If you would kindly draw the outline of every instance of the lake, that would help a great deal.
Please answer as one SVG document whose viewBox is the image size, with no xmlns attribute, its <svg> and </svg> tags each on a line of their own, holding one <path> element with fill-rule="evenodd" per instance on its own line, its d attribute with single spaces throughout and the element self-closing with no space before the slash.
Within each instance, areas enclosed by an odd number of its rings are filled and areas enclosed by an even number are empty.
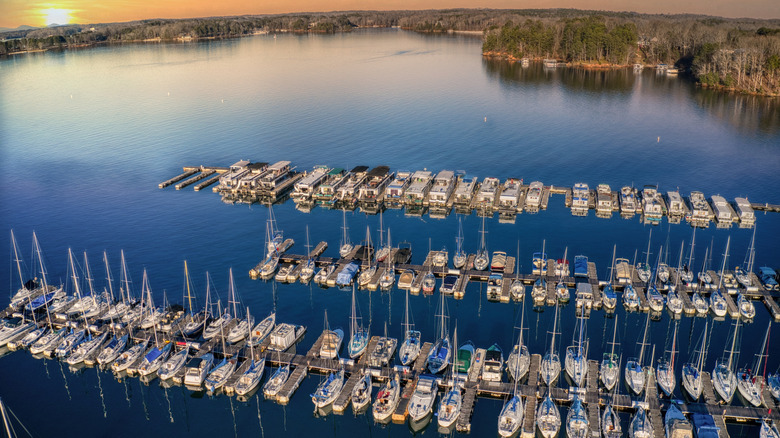
<svg viewBox="0 0 780 438">
<path fill-rule="evenodd" d="M 32 267 L 31 234 L 36 231 L 43 247 L 50 283 L 67 283 L 67 249 L 72 247 L 82 268 L 86 250 L 98 290 L 106 285 L 101 251 L 107 251 L 114 279 L 119 275 L 119 252 L 124 249 L 137 297 L 144 268 L 157 301 L 181 302 L 185 258 L 200 300 L 204 300 L 206 271 L 210 273 L 223 304 L 227 301 L 228 270 L 233 267 L 240 300 L 259 316 L 276 309 L 278 321 L 307 325 L 309 331 L 297 350 L 305 353 L 320 333 L 326 308 L 331 326 L 349 328 L 350 294 L 334 288 L 253 281 L 246 274 L 263 256 L 267 207 L 225 204 L 211 191 L 157 189 L 157 184 L 181 172 L 182 165 L 227 166 L 240 159 L 263 161 L 291 160 L 300 171 L 319 164 L 342 167 L 388 165 L 392 170 L 461 169 L 480 177 L 517 178 L 568 187 L 579 181 L 612 186 L 658 184 L 661 191 L 679 189 L 684 196 L 693 190 L 777 204 L 780 161 L 780 100 L 703 91 L 685 79 L 658 76 L 653 72 L 550 69 L 482 59 L 480 38 L 460 35 L 422 35 L 389 28 L 332 35 L 271 35 L 183 44 L 120 45 L 0 59 L 0 221 L 5 247 L 10 247 L 9 229 L 14 229 L 27 267 Z M 0 358 L 0 396 L 36 437 L 77 430 L 87 436 L 187 435 L 192 436 L 325 434 L 336 436 L 409 436 L 408 425 L 375 426 L 370 414 L 316 417 L 309 396 L 321 378 L 309 376 L 285 408 L 256 396 L 244 403 L 225 396 L 211 397 L 129 379 L 118 382 L 110 372 L 88 369 L 73 373 L 61 362 L 36 359 L 21 351 Z M 665 246 L 670 266 L 676 263 L 681 242 L 688 256 L 692 230 L 687 224 L 646 226 L 637 219 L 574 217 L 556 194 L 545 212 L 519 215 L 513 225 L 487 220 L 487 248 L 514 254 L 519 240 L 521 271 L 530 272 L 531 255 L 545 243 L 550 258 L 584 254 L 596 263 L 600 278 L 607 278 L 614 244 L 620 257 L 643 259 L 652 228 L 651 262 Z M 523 305 L 487 302 L 482 285 L 471 282 L 463 300 L 446 300 L 451 324 L 458 326 L 459 337 L 485 349 L 496 342 L 509 354 Z M 411 242 L 414 262 L 422 262 L 429 247 L 454 249 L 459 218 L 406 217 L 402 210 L 387 210 L 382 217 L 395 242 Z M 343 215 L 319 208 L 301 214 L 290 201 L 273 208 L 278 224 L 296 243 L 293 252 L 303 252 L 307 225 L 312 242 L 329 241 L 328 256 L 337 255 Z M 402 337 L 404 294 L 396 289 L 391 292 L 358 292 L 358 306 L 372 333 Z M 712 268 L 719 269 L 727 238 L 731 236 L 730 268 L 742 263 L 753 231 L 742 229 L 718 230 L 714 226 L 696 233 L 693 266 L 698 269 L 712 246 Z M 757 214 L 756 266 L 780 267 L 780 214 Z M 526 343 L 531 353 L 544 354 L 549 345 L 554 309 L 536 312 L 525 307 Z M 743 328 L 739 366 L 749 366 L 760 347 L 770 315 L 759 302 L 755 321 Z M 439 297 L 411 296 L 410 312 L 425 341 L 433 341 Z M 587 322 L 590 359 L 598 359 L 608 346 L 615 320 L 595 310 Z M 624 358 L 638 354 L 637 340 L 646 316 L 617 310 L 618 336 Z M 472 436 L 494 436 L 501 400 L 479 399 L 472 420 Z M 678 352 L 687 360 L 705 326 L 702 318 L 679 319 Z M 705 369 L 709 371 L 728 344 L 732 319 L 716 322 Z M 673 323 L 667 314 L 650 324 L 656 360 L 670 346 Z M 356 212 L 346 214 L 353 242 L 362 240 L 367 226 L 378 240 L 379 217 Z M 477 251 L 481 220 L 474 215 L 462 217 L 466 251 Z M 574 325 L 574 303 L 562 308 L 560 345 L 571 345 Z M 11 251 L 0 269 L 0 281 L 15 292 L 19 282 Z M 751 426 L 729 425 L 730 436 L 751 435 Z M 769 371 L 777 369 L 780 359 L 775 353 L 768 358 Z M 770 351 L 777 352 L 780 342 L 773 336 Z M 423 433 L 437 435 L 435 421 Z"/>
</svg>

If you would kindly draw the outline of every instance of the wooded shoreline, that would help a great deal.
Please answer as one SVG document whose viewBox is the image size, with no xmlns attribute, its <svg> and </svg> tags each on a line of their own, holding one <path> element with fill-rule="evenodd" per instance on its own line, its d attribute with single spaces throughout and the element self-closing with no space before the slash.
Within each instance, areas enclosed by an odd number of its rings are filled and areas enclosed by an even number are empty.
<svg viewBox="0 0 780 438">
<path fill-rule="evenodd" d="M 568 65 L 594 69 L 623 68 L 637 63 L 645 65 L 666 64 L 679 68 L 681 74 L 687 74 L 704 87 L 768 96 L 780 96 L 780 20 L 734 19 L 696 15 L 656 15 L 625 12 L 591 11 L 566 9 L 526 10 L 453 9 L 414 11 L 357 11 L 256 16 L 216 17 L 190 19 L 158 19 L 119 23 L 60 26 L 36 29 L 20 29 L 0 33 L 0 57 L 52 50 L 82 49 L 107 44 L 174 42 L 187 42 L 207 39 L 232 38 L 268 33 L 325 33 L 348 32 L 360 28 L 396 28 L 425 33 L 457 33 L 483 35 L 483 56 L 514 61 L 524 57 L 538 59 L 556 59 Z"/>
</svg>

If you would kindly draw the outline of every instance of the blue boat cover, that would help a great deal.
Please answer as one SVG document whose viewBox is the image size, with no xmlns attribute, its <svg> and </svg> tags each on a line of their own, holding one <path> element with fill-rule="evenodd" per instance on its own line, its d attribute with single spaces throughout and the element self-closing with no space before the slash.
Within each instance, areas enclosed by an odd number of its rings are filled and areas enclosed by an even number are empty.
<svg viewBox="0 0 780 438">
<path fill-rule="evenodd" d="M 712 416 L 707 414 L 693 413 L 692 418 L 693 423 L 696 429 L 696 436 L 699 438 L 717 438 L 719 429 L 715 424 Z"/>
<path fill-rule="evenodd" d="M 578 277 L 587 277 L 588 273 L 588 258 L 585 256 L 579 255 L 574 257 L 574 275 Z"/>
<path fill-rule="evenodd" d="M 161 352 L 157 347 L 154 347 L 145 357 L 145 358 L 147 362 L 151 362 L 158 358 L 162 353 Z"/>
</svg>

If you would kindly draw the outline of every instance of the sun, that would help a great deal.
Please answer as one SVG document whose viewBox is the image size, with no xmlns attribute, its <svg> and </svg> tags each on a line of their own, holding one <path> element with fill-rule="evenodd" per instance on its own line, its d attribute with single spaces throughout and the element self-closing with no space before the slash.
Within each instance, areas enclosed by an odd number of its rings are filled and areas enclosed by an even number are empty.
<svg viewBox="0 0 780 438">
<path fill-rule="evenodd" d="M 42 9 L 40 13 L 44 21 L 46 26 L 49 26 L 55 24 L 61 25 L 68 24 L 72 18 L 71 16 L 72 10 L 67 9 L 51 8 L 46 9 Z"/>
</svg>

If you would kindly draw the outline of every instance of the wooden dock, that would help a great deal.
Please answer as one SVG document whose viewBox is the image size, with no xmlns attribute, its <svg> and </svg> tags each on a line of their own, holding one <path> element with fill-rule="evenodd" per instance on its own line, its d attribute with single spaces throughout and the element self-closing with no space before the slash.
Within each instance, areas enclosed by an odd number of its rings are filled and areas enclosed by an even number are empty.
<svg viewBox="0 0 780 438">
<path fill-rule="evenodd" d="M 536 422 L 535 418 L 537 405 L 537 397 L 539 396 L 538 391 L 536 395 L 532 397 L 526 397 L 525 412 L 521 433 L 523 437 L 535 437 L 535 426 Z M 528 379 L 527 384 L 531 387 L 537 387 L 539 379 L 541 359 L 543 357 L 539 354 L 532 354 L 530 359 Z"/>
<path fill-rule="evenodd" d="M 175 190 L 180 190 L 190 185 L 200 181 L 216 173 L 214 170 L 205 170 L 196 175 L 190 178 L 175 185 Z M 218 174 L 217 177 L 218 180 Z"/>
<path fill-rule="evenodd" d="M 333 404 L 333 411 L 336 413 L 343 413 L 349 405 L 351 401 L 351 396 L 353 389 L 356 384 L 361 378 L 362 374 L 357 372 L 353 372 L 349 377 L 343 387 L 341 392 Z"/>
<path fill-rule="evenodd" d="M 308 369 L 306 366 L 296 366 L 291 373 L 287 381 L 277 395 L 276 399 L 278 403 L 285 405 L 289 403 L 290 399 L 300 385 L 300 384 L 307 375 Z"/>
<path fill-rule="evenodd" d="M 165 188 L 194 174 L 200 171 L 198 167 L 193 169 L 185 170 L 183 173 L 173 177 L 157 185 L 161 189 Z"/>
<path fill-rule="evenodd" d="M 417 382 L 417 378 L 415 378 L 411 381 L 408 381 L 402 391 L 400 399 L 395 411 L 392 415 L 392 422 L 398 424 L 404 423 L 408 414 L 407 408 L 411 397 L 416 387 Z"/>
<path fill-rule="evenodd" d="M 466 389 L 462 399 L 461 410 L 456 421 L 456 430 L 460 433 L 470 433 L 471 429 L 471 421 L 473 414 L 473 409 L 476 402 L 478 385 L 477 383 L 470 381 L 465 383 L 464 388 Z"/>
</svg>

